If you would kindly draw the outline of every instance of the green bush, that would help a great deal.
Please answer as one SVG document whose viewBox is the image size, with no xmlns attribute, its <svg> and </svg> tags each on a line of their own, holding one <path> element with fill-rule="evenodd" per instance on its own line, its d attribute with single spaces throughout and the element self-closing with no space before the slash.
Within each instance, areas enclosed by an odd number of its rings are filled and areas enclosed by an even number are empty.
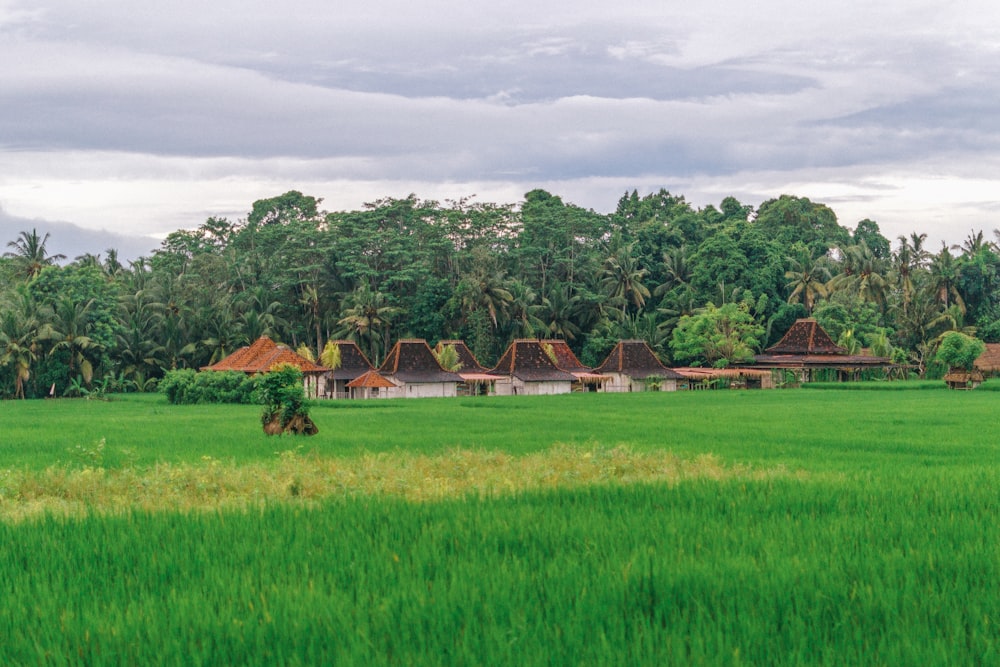
<svg viewBox="0 0 1000 667">
<path fill-rule="evenodd" d="M 280 414 L 280 426 L 285 427 L 297 415 L 308 416 L 308 411 L 303 383 L 303 376 L 300 369 L 290 364 L 282 364 L 268 372 L 255 378 L 256 390 L 254 394 L 256 402 L 263 404 L 262 422 L 266 424 L 272 420 L 274 416 Z"/>
<path fill-rule="evenodd" d="M 253 378 L 243 373 L 232 371 L 209 371 L 197 372 L 192 369 L 181 369 L 167 372 L 159 386 L 159 391 L 165 395 L 171 404 L 235 403 L 248 404 L 254 402 L 255 383 Z"/>
</svg>

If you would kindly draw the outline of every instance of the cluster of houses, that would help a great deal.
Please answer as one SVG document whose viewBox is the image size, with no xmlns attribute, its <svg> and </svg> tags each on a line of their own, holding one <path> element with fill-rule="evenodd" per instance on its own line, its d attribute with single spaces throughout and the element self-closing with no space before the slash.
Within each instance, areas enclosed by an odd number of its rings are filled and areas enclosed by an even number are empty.
<svg viewBox="0 0 1000 667">
<path fill-rule="evenodd" d="M 852 378 L 866 369 L 892 369 L 891 360 L 880 357 L 847 354 L 843 348 L 838 347 L 814 319 L 798 320 L 778 343 L 759 355 L 752 366 L 719 369 L 666 367 L 643 340 L 621 340 L 602 363 L 593 369 L 582 364 L 564 340 L 519 339 L 512 342 L 493 368 L 484 367 L 462 340 L 441 340 L 433 351 L 424 339 L 399 340 L 377 369 L 353 341 L 334 341 L 339 348 L 340 364 L 335 368 L 326 368 L 265 337 L 202 370 L 254 373 L 266 372 L 279 363 L 291 363 L 302 370 L 308 396 L 319 398 L 388 398 L 449 397 L 461 395 L 535 395 L 568 393 L 574 391 L 627 392 L 709 388 L 724 382 L 729 387 L 769 389 L 775 387 L 775 372 L 783 377 L 788 370 L 805 382 L 817 369 L 834 369 L 843 377 Z M 446 346 L 453 348 L 458 362 L 454 371 L 444 368 L 437 359 Z"/>
</svg>

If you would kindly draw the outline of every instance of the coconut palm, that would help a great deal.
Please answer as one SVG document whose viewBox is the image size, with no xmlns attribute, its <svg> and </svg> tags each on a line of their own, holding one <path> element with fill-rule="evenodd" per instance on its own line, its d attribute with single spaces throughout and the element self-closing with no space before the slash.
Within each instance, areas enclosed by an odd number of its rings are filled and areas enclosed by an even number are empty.
<svg viewBox="0 0 1000 667">
<path fill-rule="evenodd" d="M 787 257 L 790 269 L 784 273 L 787 281 L 786 287 L 789 291 L 788 303 L 797 303 L 802 302 L 806 309 L 807 313 L 811 313 L 817 298 L 824 298 L 828 295 L 827 284 L 831 278 L 830 272 L 827 266 L 825 256 L 814 258 L 807 251 L 798 257 Z"/>
<path fill-rule="evenodd" d="M 611 302 L 621 304 L 621 318 L 626 316 L 627 308 L 630 303 L 637 309 L 641 309 L 645 304 L 645 300 L 650 297 L 650 290 L 642 283 L 649 270 L 640 266 L 639 261 L 634 252 L 635 242 L 624 243 L 617 232 L 611 243 L 608 256 L 603 263 L 601 285 Z"/>
<path fill-rule="evenodd" d="M 25 231 L 20 232 L 17 239 L 6 244 L 14 251 L 4 253 L 5 257 L 13 258 L 20 267 L 21 274 L 27 278 L 34 278 L 44 268 L 51 265 L 60 260 L 66 259 L 65 255 L 59 254 L 48 255 L 46 247 L 50 234 L 46 233 L 43 237 L 39 236 L 37 230 L 33 228 L 30 233 Z"/>
<path fill-rule="evenodd" d="M 342 327 L 337 336 L 356 342 L 377 365 L 381 352 L 387 351 L 390 346 L 390 332 L 393 318 L 400 313 L 401 309 L 389 305 L 381 292 L 371 290 L 364 284 L 350 294 L 345 301 L 344 315 L 337 323 Z"/>
<path fill-rule="evenodd" d="M 961 277 L 961 267 L 949 251 L 948 247 L 943 244 L 939 254 L 933 256 L 929 269 L 929 286 L 935 295 L 937 300 L 946 308 L 953 304 L 958 305 L 962 312 L 965 313 L 965 303 L 957 288 Z"/>
<path fill-rule="evenodd" d="M 876 257 L 863 240 L 857 244 L 840 248 L 843 255 L 841 273 L 833 277 L 826 287 L 835 291 L 844 290 L 855 294 L 863 300 L 874 303 L 884 310 L 887 304 L 888 282 L 884 276 L 884 262 Z"/>
</svg>

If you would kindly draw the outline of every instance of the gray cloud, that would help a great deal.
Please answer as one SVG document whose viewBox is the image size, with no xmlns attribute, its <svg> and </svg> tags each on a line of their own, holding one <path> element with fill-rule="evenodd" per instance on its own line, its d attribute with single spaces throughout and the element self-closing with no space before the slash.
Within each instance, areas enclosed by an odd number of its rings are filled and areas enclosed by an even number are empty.
<svg viewBox="0 0 1000 667">
<path fill-rule="evenodd" d="M 235 196 L 273 196 L 267 189 L 329 183 L 357 194 L 412 185 L 437 191 L 466 186 L 485 192 L 522 192 L 549 182 L 611 209 L 622 190 L 645 185 L 715 194 L 721 187 L 762 200 L 786 186 L 815 187 L 821 177 L 867 183 L 864 188 L 833 182 L 826 190 L 849 211 L 866 204 L 871 218 L 900 208 L 875 183 L 895 182 L 895 174 L 918 180 L 945 165 L 950 180 L 981 188 L 949 199 L 984 203 L 981 181 L 999 173 L 985 170 L 973 182 L 955 166 L 978 161 L 998 144 L 999 45 L 986 19 L 999 11 L 983 0 L 945 7 L 929 2 L 868 3 L 851 0 L 823 9 L 777 0 L 684 9 L 650 2 L 513 3 L 380 1 L 335 8 L 318 0 L 283 4 L 183 1 L 137 5 L 110 0 L 88 3 L 55 0 L 0 2 L 0 161 L 0 203 L 20 215 L 91 221 L 103 201 L 110 225 L 158 230 L 190 215 L 188 226 L 233 207 Z M 75 213 L 36 194 L 68 192 L 82 200 Z M 136 215 L 142 196 L 151 201 L 144 215 Z"/>
</svg>

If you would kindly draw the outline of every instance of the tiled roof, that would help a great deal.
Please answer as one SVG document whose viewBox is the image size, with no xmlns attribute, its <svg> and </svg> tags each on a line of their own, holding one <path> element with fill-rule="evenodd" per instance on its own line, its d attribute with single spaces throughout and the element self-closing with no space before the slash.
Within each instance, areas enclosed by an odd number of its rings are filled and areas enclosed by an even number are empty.
<svg viewBox="0 0 1000 667">
<path fill-rule="evenodd" d="M 572 382 L 577 379 L 574 375 L 557 367 L 543 349 L 541 341 L 534 339 L 517 339 L 510 344 L 495 368 L 489 371 L 490 375 L 505 376 L 513 376 L 527 382 L 560 381 Z"/>
<path fill-rule="evenodd" d="M 765 350 L 767 354 L 797 354 L 801 355 L 812 354 L 845 354 L 846 350 L 836 344 L 814 318 L 803 318 L 796 321 L 778 343 Z"/>
<path fill-rule="evenodd" d="M 987 343 L 986 348 L 982 355 L 975 361 L 974 366 L 978 370 L 986 372 L 995 372 L 1000 371 L 1000 343 Z"/>
<path fill-rule="evenodd" d="M 594 370 L 600 373 L 619 373 L 637 379 L 643 379 L 654 376 L 658 376 L 668 379 L 679 379 L 681 376 L 661 363 L 647 343 L 642 340 L 621 340 L 601 365 Z"/>
<path fill-rule="evenodd" d="M 351 380 L 360 376 L 366 372 L 374 369 L 374 367 L 355 342 L 343 340 L 332 341 L 340 348 L 341 362 L 340 367 L 330 371 L 329 377 L 336 380 Z"/>
<path fill-rule="evenodd" d="M 462 378 L 458 374 L 444 370 L 437 361 L 431 349 L 425 340 L 401 340 L 396 343 L 379 369 L 380 373 L 394 379 L 410 383 L 462 382 Z"/>
<path fill-rule="evenodd" d="M 221 371 L 235 371 L 247 373 L 262 373 L 270 371 L 277 364 L 290 364 L 298 367 L 306 374 L 322 373 L 329 370 L 299 355 L 286 346 L 277 344 L 268 337 L 263 336 L 249 346 L 241 348 L 232 354 L 213 365 L 201 368 L 202 370 Z"/>
<path fill-rule="evenodd" d="M 397 385 L 387 378 L 383 376 L 376 370 L 369 370 L 346 384 L 346 388 L 393 388 Z"/>
<path fill-rule="evenodd" d="M 576 356 L 565 340 L 557 339 L 547 339 L 542 341 L 543 349 L 549 345 L 556 359 L 556 365 L 561 369 L 573 373 L 589 373 L 592 369 L 583 365 Z"/>
<path fill-rule="evenodd" d="M 481 372 L 485 371 L 486 367 L 482 365 L 463 340 L 443 340 L 438 342 L 435 348 L 439 354 L 443 348 L 449 346 L 455 348 L 461 368 L 457 371 L 461 374 Z"/>
</svg>

